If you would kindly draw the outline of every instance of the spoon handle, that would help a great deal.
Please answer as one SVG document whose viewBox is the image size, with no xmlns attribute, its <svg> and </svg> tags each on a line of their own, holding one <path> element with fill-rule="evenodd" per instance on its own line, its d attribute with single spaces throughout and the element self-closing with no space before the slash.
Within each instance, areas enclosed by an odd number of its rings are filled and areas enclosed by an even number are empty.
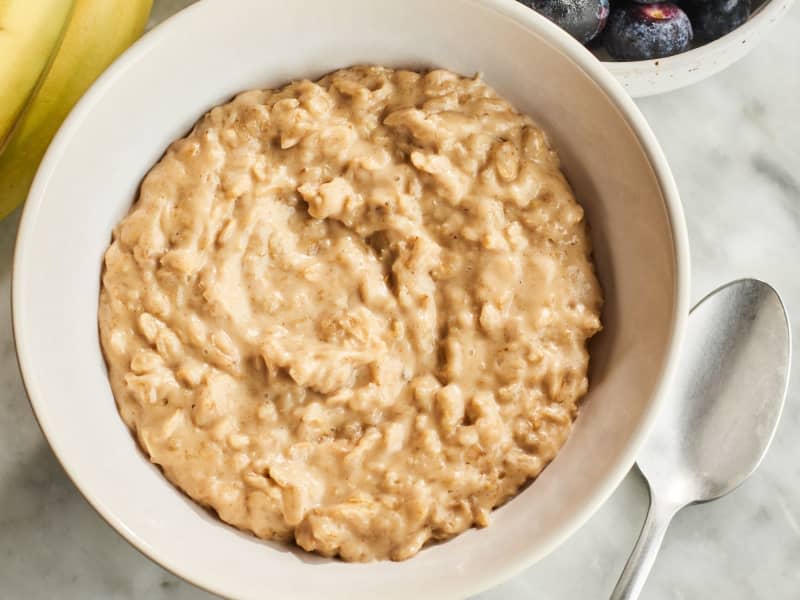
<svg viewBox="0 0 800 600">
<path fill-rule="evenodd" d="M 646 519 L 636 544 L 611 595 L 610 600 L 637 600 L 654 563 L 666 531 L 673 517 L 681 507 L 659 499 L 650 488 L 650 504 Z"/>
</svg>

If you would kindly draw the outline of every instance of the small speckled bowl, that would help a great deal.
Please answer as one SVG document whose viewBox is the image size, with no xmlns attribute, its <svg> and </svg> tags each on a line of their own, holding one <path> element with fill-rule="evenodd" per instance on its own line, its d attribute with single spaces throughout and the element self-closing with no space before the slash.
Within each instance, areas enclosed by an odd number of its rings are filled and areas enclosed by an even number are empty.
<svg viewBox="0 0 800 600">
<path fill-rule="evenodd" d="M 725 69 L 746 55 L 772 28 L 787 12 L 795 0 L 754 0 L 754 8 L 750 19 L 737 29 L 719 39 L 674 56 L 654 60 L 636 61 L 612 61 L 602 47 L 593 50 L 595 55 L 600 58 L 633 97 L 643 97 L 664 93 L 685 87 L 703 80 Z"/>
</svg>

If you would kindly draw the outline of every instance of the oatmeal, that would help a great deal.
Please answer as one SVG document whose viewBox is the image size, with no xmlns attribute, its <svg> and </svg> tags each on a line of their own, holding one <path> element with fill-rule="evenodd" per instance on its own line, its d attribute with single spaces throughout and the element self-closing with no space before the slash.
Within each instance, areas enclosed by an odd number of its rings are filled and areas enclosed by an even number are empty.
<svg viewBox="0 0 800 600">
<path fill-rule="evenodd" d="M 268 539 L 293 540 L 304 549 L 353 561 L 409 558 L 430 540 L 445 540 L 472 526 L 487 526 L 492 508 L 510 499 L 551 461 L 568 436 L 587 383 L 587 340 L 600 329 L 601 292 L 594 273 L 584 217 L 542 131 L 478 78 L 464 78 L 443 70 L 421 73 L 360 66 L 335 72 L 315 83 L 300 80 L 279 90 L 246 92 L 207 113 L 188 136 L 174 143 L 145 179 L 132 210 L 116 228 L 106 255 L 99 309 L 100 335 L 119 412 L 151 459 L 175 485 L 230 524 Z"/>
</svg>

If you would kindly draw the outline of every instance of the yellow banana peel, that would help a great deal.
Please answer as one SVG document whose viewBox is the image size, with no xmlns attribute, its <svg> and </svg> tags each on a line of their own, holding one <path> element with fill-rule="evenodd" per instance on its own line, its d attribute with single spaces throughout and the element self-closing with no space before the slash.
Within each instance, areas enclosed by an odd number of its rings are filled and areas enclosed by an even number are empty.
<svg viewBox="0 0 800 600">
<path fill-rule="evenodd" d="M 75 4 L 57 51 L 35 95 L 12 132 L 0 156 L 0 219 L 5 217 L 24 201 L 40 161 L 57 130 L 71 109 L 86 90 L 117 56 L 141 35 L 152 7 L 152 0 L 75 0 Z"/>
</svg>

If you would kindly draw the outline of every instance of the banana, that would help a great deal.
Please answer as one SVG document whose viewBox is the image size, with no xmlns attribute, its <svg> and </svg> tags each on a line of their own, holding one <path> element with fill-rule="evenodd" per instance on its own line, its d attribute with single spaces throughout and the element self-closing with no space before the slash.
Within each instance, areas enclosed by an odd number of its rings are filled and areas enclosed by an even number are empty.
<svg viewBox="0 0 800 600">
<path fill-rule="evenodd" d="M 58 50 L 34 97 L 17 124 L 0 157 L 0 220 L 8 215 L 25 199 L 39 163 L 57 129 L 79 98 L 107 66 L 142 33 L 152 6 L 152 0 L 76 0 Z"/>
<path fill-rule="evenodd" d="M 34 2 L 27 0 L 0 0 L 0 57 L 8 57 L 0 63 L 0 147 L 40 81 L 60 41 L 74 0 L 41 0 Z"/>
</svg>

